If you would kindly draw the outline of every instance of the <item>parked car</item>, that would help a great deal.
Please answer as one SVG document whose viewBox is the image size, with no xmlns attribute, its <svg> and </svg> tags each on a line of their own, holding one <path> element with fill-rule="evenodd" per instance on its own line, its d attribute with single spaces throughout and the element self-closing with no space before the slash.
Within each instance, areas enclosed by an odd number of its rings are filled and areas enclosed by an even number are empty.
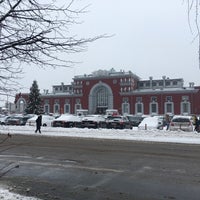
<svg viewBox="0 0 200 200">
<path fill-rule="evenodd" d="M 55 118 L 55 117 L 47 115 L 42 115 L 42 126 L 46 126 L 50 127 L 51 126 L 53 121 Z M 32 126 L 36 126 L 36 119 L 39 117 L 36 115 L 31 118 L 27 120 L 26 125 Z"/>
<path fill-rule="evenodd" d="M 24 123 L 23 116 L 11 116 L 11 117 L 7 119 L 6 124 L 7 125 L 26 125 Z"/>
<path fill-rule="evenodd" d="M 144 118 L 145 117 L 133 115 L 126 115 L 126 116 L 132 125 L 134 127 L 138 127 L 138 126 Z"/>
<path fill-rule="evenodd" d="M 109 128 L 118 128 L 123 129 L 125 128 L 132 129 L 132 126 L 130 122 L 127 117 L 123 116 L 108 116 L 106 119 L 106 127 Z"/>
<path fill-rule="evenodd" d="M 106 128 L 106 122 L 105 118 L 101 115 L 88 115 L 84 117 L 83 117 L 81 121 L 81 127 L 83 128 L 87 127 L 88 128 Z"/>
<path fill-rule="evenodd" d="M 61 116 L 53 120 L 52 125 L 54 127 L 81 127 L 81 116 L 74 115 L 70 114 L 62 114 Z"/>
<path fill-rule="evenodd" d="M 141 130 L 146 130 L 159 129 L 163 129 L 164 121 L 164 117 L 162 116 L 148 116 L 150 117 L 145 117 L 138 126 L 138 129 Z"/>
<path fill-rule="evenodd" d="M 1 125 L 7 125 L 8 118 L 9 120 L 11 117 L 11 115 L 7 115 L 9 116 L 5 116 L 1 118 L 0 117 L 0 121 Z"/>
<path fill-rule="evenodd" d="M 119 114 L 119 113 L 117 109 L 107 109 L 106 112 L 106 116 L 118 116 Z"/>
<path fill-rule="evenodd" d="M 173 131 L 177 130 L 188 131 L 193 131 L 194 127 L 193 126 L 193 120 L 192 116 L 174 115 L 176 116 L 173 116 L 173 117 L 170 123 L 169 130 Z"/>
</svg>

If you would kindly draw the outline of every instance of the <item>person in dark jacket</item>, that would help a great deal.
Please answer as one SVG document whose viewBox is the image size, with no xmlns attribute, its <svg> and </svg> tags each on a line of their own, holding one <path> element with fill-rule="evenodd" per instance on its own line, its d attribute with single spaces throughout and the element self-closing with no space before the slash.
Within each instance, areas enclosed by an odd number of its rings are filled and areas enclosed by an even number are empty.
<svg viewBox="0 0 200 200">
<path fill-rule="evenodd" d="M 38 130 L 40 134 L 41 132 L 42 119 L 42 115 L 39 115 L 37 119 L 36 120 L 36 128 L 35 132 L 36 134 Z"/>
<path fill-rule="evenodd" d="M 170 122 L 170 117 L 167 113 L 165 116 L 165 122 L 166 130 L 169 130 Z"/>
<path fill-rule="evenodd" d="M 194 129 L 195 131 L 200 132 L 199 125 L 200 127 L 200 121 L 196 115 L 195 115 L 193 119 L 193 123 L 195 127 Z"/>
</svg>

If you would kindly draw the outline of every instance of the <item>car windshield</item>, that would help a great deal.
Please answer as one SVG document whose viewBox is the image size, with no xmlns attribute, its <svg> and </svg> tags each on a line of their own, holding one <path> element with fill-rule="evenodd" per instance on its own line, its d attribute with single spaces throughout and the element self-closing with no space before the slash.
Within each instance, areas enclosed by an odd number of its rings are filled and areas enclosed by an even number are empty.
<svg viewBox="0 0 200 200">
<path fill-rule="evenodd" d="M 116 119 L 122 119 L 122 117 L 120 116 L 111 116 L 107 118 L 111 120 Z"/>
</svg>

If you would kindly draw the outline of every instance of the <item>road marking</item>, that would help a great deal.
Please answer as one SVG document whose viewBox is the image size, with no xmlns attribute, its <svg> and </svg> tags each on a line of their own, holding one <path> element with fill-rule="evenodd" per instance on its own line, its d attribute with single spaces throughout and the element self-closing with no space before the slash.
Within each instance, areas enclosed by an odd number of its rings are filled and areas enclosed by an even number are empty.
<svg viewBox="0 0 200 200">
<path fill-rule="evenodd" d="M 19 165 L 20 163 L 23 164 L 30 164 L 42 166 L 46 166 L 59 167 L 66 168 L 81 169 L 85 170 L 98 171 L 108 172 L 121 173 L 125 171 L 116 169 L 109 168 L 93 167 L 85 166 L 81 166 L 69 164 L 59 164 L 47 163 L 49 162 L 44 163 L 33 161 L 19 161 Z"/>
<path fill-rule="evenodd" d="M 30 156 L 24 156 L 18 155 L 20 156 L 16 155 L 0 155 L 0 157 L 5 158 L 33 158 Z"/>
<path fill-rule="evenodd" d="M 109 172 L 118 173 L 123 173 L 124 171 L 124 170 L 109 168 L 95 167 L 85 166 L 81 166 L 76 164 L 72 164 L 74 163 L 70 161 L 66 164 L 66 160 L 65 159 L 65 164 L 57 163 L 56 164 L 49 162 L 43 162 L 22 160 L 20 161 L 14 158 L 30 159 L 33 158 L 29 156 L 25 156 L 7 155 L 0 155 L 0 160 L 4 160 L 5 161 L 3 158 L 8 158 L 6 161 L 11 162 L 16 162 L 20 164 L 28 164 L 42 166 L 48 166 L 57 167 L 68 168 L 79 169 L 95 171 Z M 35 158 L 38 159 L 38 158 L 39 157 Z"/>
</svg>

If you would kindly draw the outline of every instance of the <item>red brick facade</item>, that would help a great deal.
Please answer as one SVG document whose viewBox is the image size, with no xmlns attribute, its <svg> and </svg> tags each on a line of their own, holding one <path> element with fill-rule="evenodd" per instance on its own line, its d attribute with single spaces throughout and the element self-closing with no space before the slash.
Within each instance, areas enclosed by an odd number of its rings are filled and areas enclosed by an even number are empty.
<svg viewBox="0 0 200 200">
<path fill-rule="evenodd" d="M 139 77 L 131 72 L 125 72 L 123 71 L 117 72 L 113 69 L 109 71 L 103 70 L 97 71 L 89 75 L 75 76 L 71 84 L 69 85 L 64 85 L 64 84 L 53 86 L 53 90 L 50 94 L 47 90 L 41 96 L 43 101 L 44 111 L 46 113 L 76 113 L 76 109 L 88 109 L 88 112 L 92 114 L 97 113 L 105 113 L 105 109 L 118 109 L 120 114 L 135 114 L 140 115 L 144 114 L 149 115 L 176 114 L 200 114 L 200 86 L 196 87 L 192 82 L 188 87 L 184 87 L 183 83 L 183 79 L 170 79 L 163 76 L 162 79 L 154 80 L 151 76 L 149 80 L 141 81 Z M 18 112 L 22 112 L 26 105 L 28 98 L 28 94 L 22 94 L 16 94 L 15 104 Z"/>
</svg>

